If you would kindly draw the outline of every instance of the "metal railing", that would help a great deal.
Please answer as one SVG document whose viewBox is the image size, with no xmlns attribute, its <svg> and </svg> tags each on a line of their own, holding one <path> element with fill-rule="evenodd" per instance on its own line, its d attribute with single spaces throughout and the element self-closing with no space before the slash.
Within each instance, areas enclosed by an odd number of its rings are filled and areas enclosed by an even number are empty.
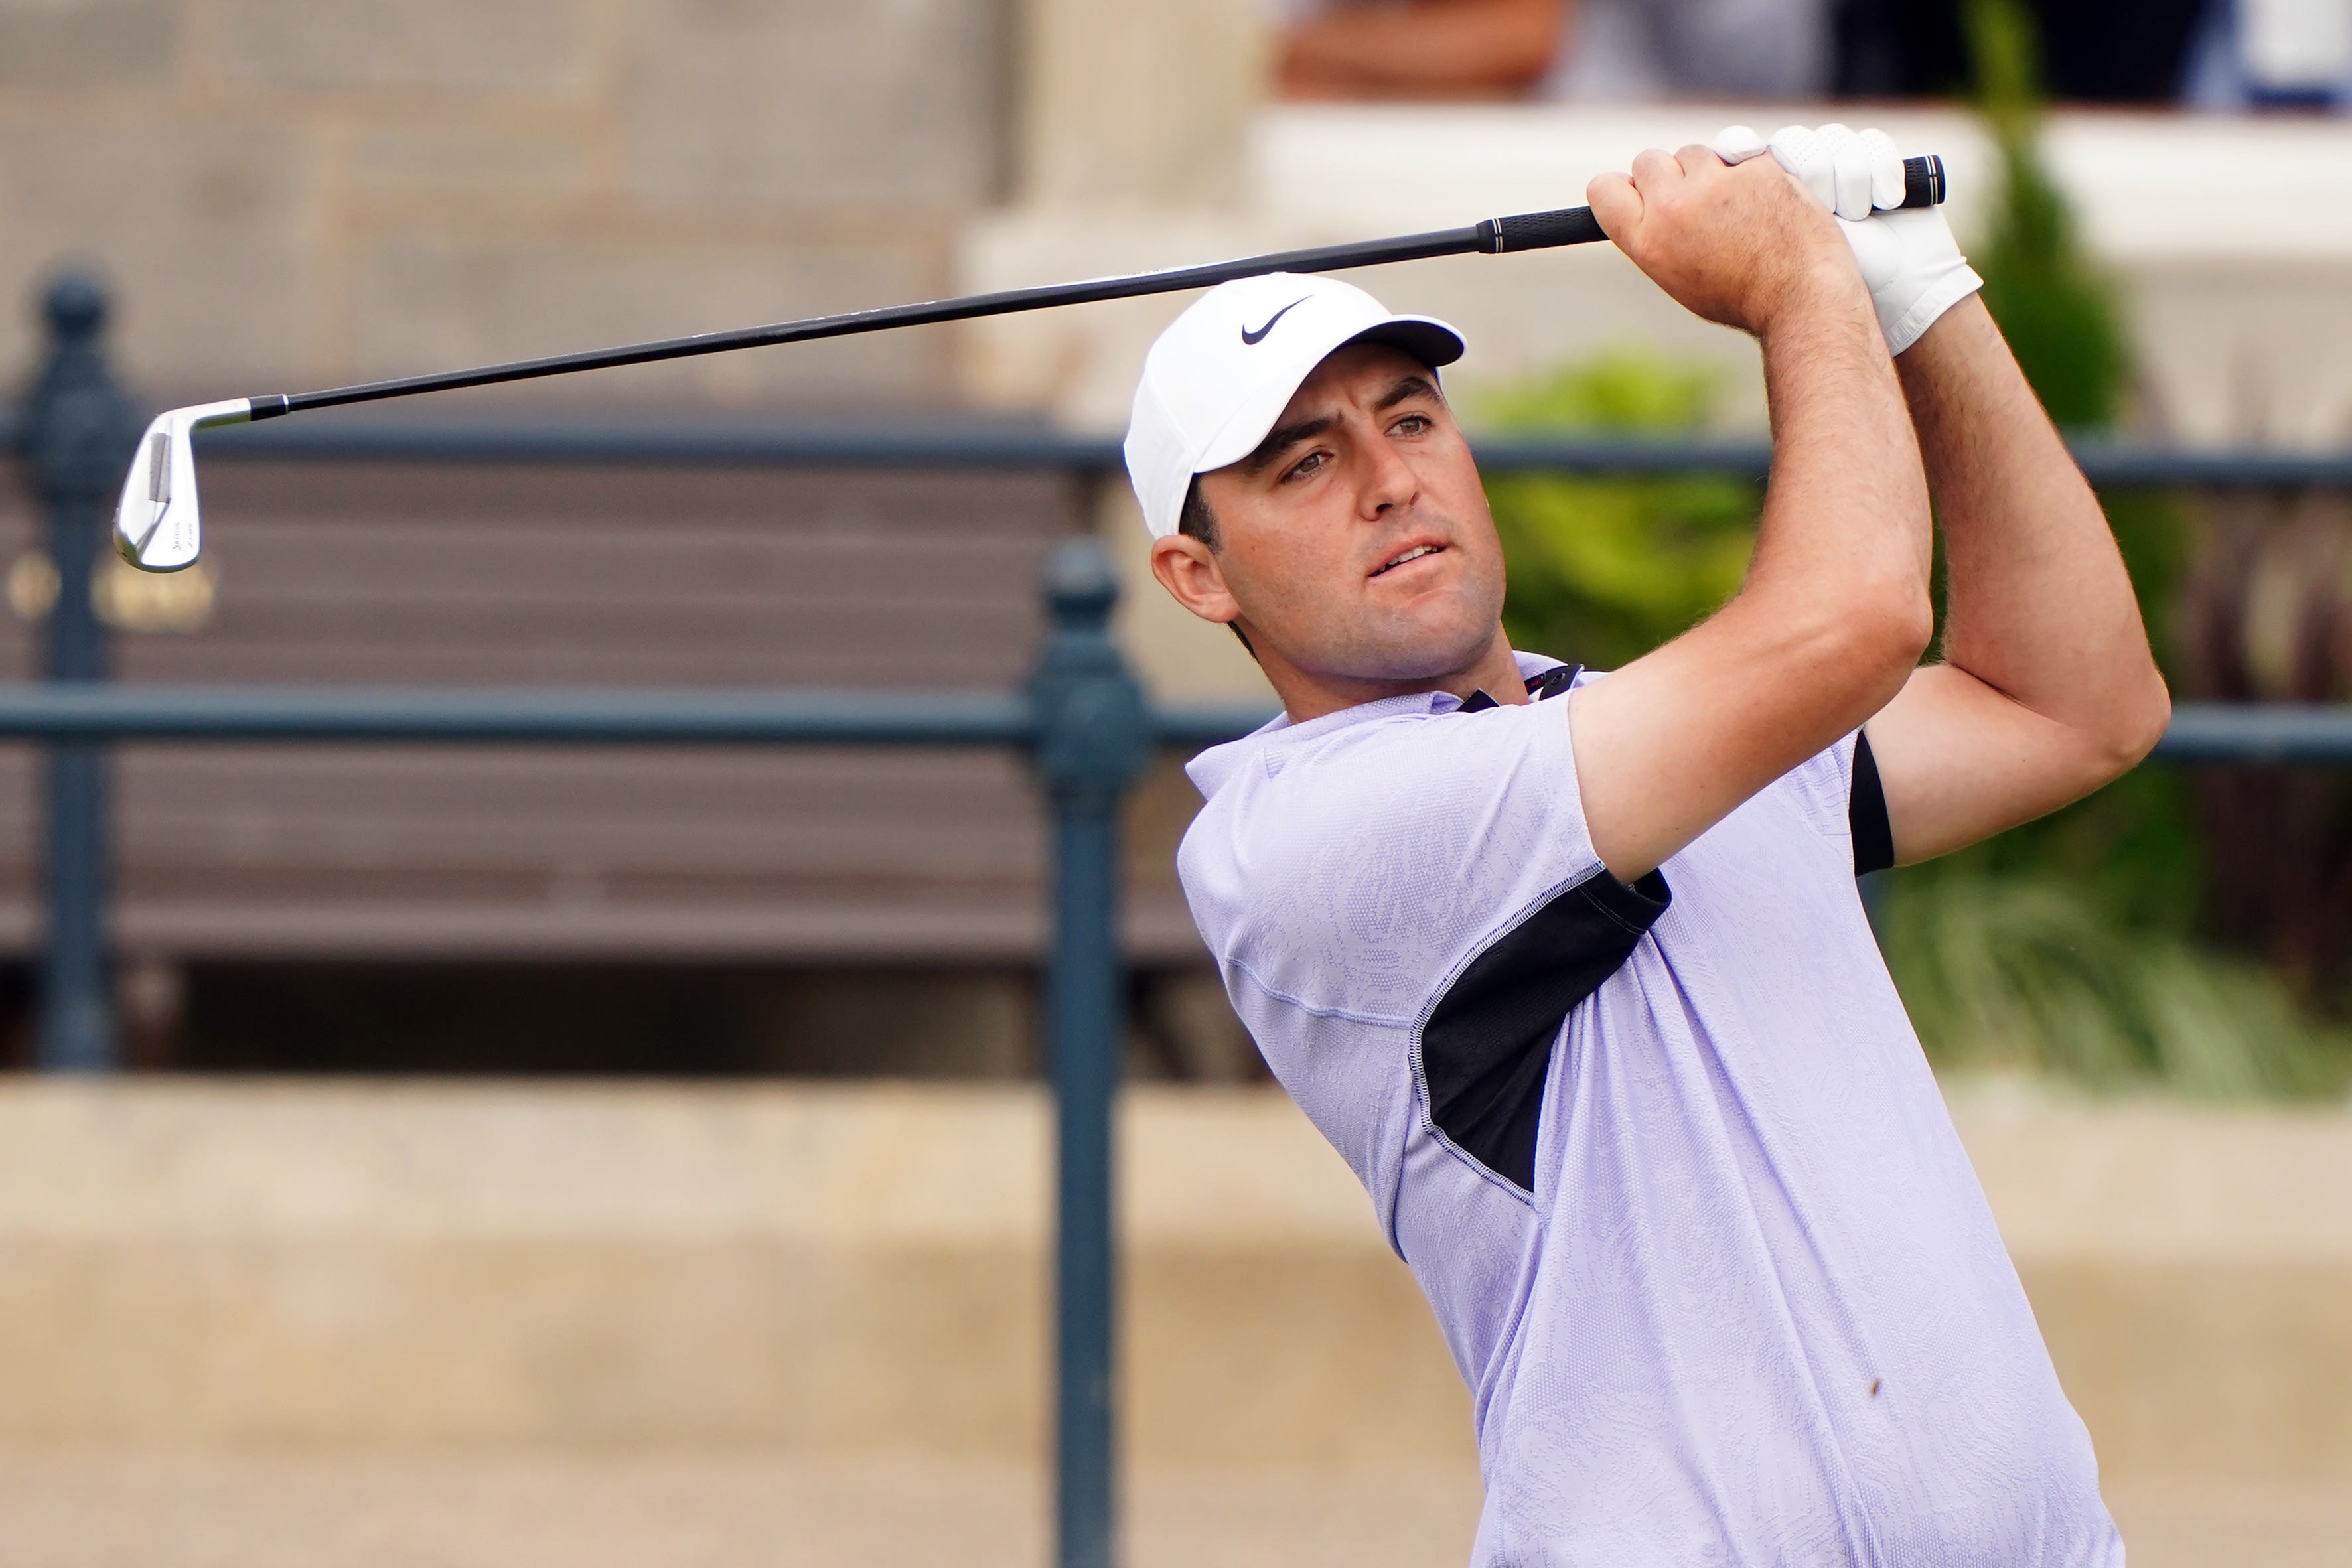
<svg viewBox="0 0 2352 1568">
<path fill-rule="evenodd" d="M 1156 746 L 1197 746 L 1255 727 L 1264 712 L 1150 706 L 1108 630 L 1117 583 L 1106 554 L 1092 538 L 1072 538 L 1050 554 L 1044 580 L 1049 632 L 1027 685 L 1011 693 L 410 689 L 110 685 L 90 579 L 139 423 L 100 352 L 107 300 L 92 283 L 67 278 L 47 295 L 48 350 L 20 416 L 0 415 L 0 450 L 18 456 L 43 510 L 58 588 L 47 619 L 47 682 L 0 684 L 0 739 L 46 742 L 47 913 L 38 1059 L 49 1070 L 101 1071 L 116 1062 L 104 973 L 110 859 L 103 747 L 110 743 L 189 741 L 988 747 L 1024 751 L 1041 782 L 1050 821 L 1050 949 L 1045 967 L 1046 1043 L 1055 1103 L 1055 1501 L 1056 1561 L 1069 1568 L 1107 1568 L 1116 1558 L 1114 1124 L 1124 992 L 1118 941 L 1118 809 Z M 1117 450 L 1044 433 L 781 435 L 533 427 L 348 426 L 323 420 L 293 436 L 220 443 L 218 455 L 520 462 L 729 463 L 1106 471 Z"/>
<path fill-rule="evenodd" d="M 123 741 L 636 744 L 672 746 L 957 746 L 1017 748 L 1033 761 L 1051 818 L 1051 944 L 1046 967 L 1047 1042 L 1055 1106 L 1055 1476 L 1057 1563 L 1105 1568 L 1115 1560 L 1113 1119 L 1121 1039 L 1118 809 L 1155 747 L 1197 747 L 1247 731 L 1269 716 L 1258 708 L 1149 705 L 1108 630 L 1116 581 L 1100 547 L 1082 538 L 1056 549 L 1045 574 L 1049 634 L 1027 686 L 1000 694 L 121 685 L 107 684 L 104 640 L 91 603 L 90 572 L 139 424 L 101 354 L 106 300 L 95 285 L 67 278 L 47 295 L 48 350 L 20 416 L 0 413 L 0 451 L 18 455 L 43 508 L 59 588 L 48 621 L 47 683 L 0 684 L 0 739 L 46 742 L 47 905 L 39 1060 L 48 1069 L 98 1071 L 115 1062 L 104 971 L 110 868 L 103 747 Z M 1032 427 L 743 430 L 575 423 L 351 422 L 331 419 L 217 432 L 205 441 L 214 459 L 698 465 L 1057 471 L 1102 480 L 1118 471 L 1116 444 Z M 2352 708 L 2182 706 L 2156 756 L 2192 763 L 2352 763 Z M 1763 475 L 1769 449 L 1752 443 L 1521 438 L 1478 446 L 1486 472 Z M 2352 455 L 2195 454 L 2085 444 L 2076 454 L 2095 481 L 2118 485 L 2352 488 Z"/>
</svg>

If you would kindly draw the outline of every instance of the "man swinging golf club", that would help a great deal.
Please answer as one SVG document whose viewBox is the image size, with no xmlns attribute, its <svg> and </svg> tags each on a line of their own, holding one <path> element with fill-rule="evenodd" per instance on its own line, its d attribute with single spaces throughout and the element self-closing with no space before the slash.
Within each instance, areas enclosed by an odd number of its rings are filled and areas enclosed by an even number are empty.
<svg viewBox="0 0 2352 1568">
<path fill-rule="evenodd" d="M 1418 1276 L 1471 1393 L 1486 1498 L 1473 1554 L 1479 1566 L 2121 1564 L 2086 1433 L 2063 1396 L 1994 1223 L 1864 921 L 1855 873 L 1944 853 L 2074 800 L 2131 767 L 2160 735 L 2169 706 L 2104 517 L 2011 360 L 1939 211 L 1898 211 L 1900 162 L 1885 136 L 1832 127 L 1644 154 L 1588 193 L 1608 235 L 1673 298 L 1760 341 L 1776 450 L 1752 563 L 1740 593 L 1707 622 L 1605 677 L 1510 649 L 1499 626 L 1504 563 L 1476 471 L 1437 381 L 1464 345 L 1442 322 L 1391 313 L 1342 282 L 1279 275 L 1223 285 L 1187 309 L 1149 353 L 1126 449 L 1161 584 L 1193 613 L 1242 632 L 1285 705 L 1283 717 L 1192 764 L 1206 801 L 1179 856 L 1187 898 L 1237 1009 L 1280 1081 L 1363 1180 L 1391 1243 Z M 1919 664 L 1929 638 L 1930 489 L 1942 514 L 1948 586 L 1941 663 Z"/>
</svg>

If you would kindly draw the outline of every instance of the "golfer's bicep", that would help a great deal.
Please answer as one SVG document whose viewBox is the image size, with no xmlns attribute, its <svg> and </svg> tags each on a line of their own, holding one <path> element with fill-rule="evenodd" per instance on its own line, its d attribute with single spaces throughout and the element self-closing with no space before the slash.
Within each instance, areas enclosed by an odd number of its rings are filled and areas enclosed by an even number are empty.
<svg viewBox="0 0 2352 1568">
<path fill-rule="evenodd" d="M 1656 868 L 1752 796 L 1844 735 L 1863 717 L 1836 689 L 1747 655 L 1749 650 L 1714 625 L 1702 627 L 1574 693 L 1568 706 L 1577 785 L 1594 852 L 1613 875 L 1627 883 Z"/>
</svg>

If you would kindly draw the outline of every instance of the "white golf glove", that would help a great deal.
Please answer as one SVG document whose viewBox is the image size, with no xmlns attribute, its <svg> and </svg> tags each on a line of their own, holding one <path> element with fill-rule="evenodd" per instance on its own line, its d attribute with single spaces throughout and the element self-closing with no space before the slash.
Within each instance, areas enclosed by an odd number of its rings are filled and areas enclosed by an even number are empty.
<svg viewBox="0 0 2352 1568">
<path fill-rule="evenodd" d="M 1817 129 L 1788 126 L 1767 141 L 1744 125 L 1727 128 L 1710 146 L 1717 154 L 1734 165 L 1769 151 L 1782 168 L 1817 195 L 1836 215 L 1855 256 L 1891 353 L 1902 354 L 1950 307 L 1982 287 L 1982 280 L 1963 257 L 1940 207 L 1899 209 L 1905 188 L 1902 158 L 1893 139 L 1879 130 L 1855 131 L 1832 123 Z"/>
</svg>

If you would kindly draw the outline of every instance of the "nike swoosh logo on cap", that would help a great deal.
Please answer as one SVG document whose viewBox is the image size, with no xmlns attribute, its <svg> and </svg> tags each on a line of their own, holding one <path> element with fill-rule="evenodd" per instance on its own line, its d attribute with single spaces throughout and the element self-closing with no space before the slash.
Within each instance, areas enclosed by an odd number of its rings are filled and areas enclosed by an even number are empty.
<svg viewBox="0 0 2352 1568">
<path fill-rule="evenodd" d="M 1242 340 L 1246 346 L 1255 346 L 1263 340 L 1283 316 L 1298 304 L 1304 302 L 1307 297 L 1301 297 L 1277 311 L 1254 332 L 1244 327 L 1241 330 Z"/>
</svg>

